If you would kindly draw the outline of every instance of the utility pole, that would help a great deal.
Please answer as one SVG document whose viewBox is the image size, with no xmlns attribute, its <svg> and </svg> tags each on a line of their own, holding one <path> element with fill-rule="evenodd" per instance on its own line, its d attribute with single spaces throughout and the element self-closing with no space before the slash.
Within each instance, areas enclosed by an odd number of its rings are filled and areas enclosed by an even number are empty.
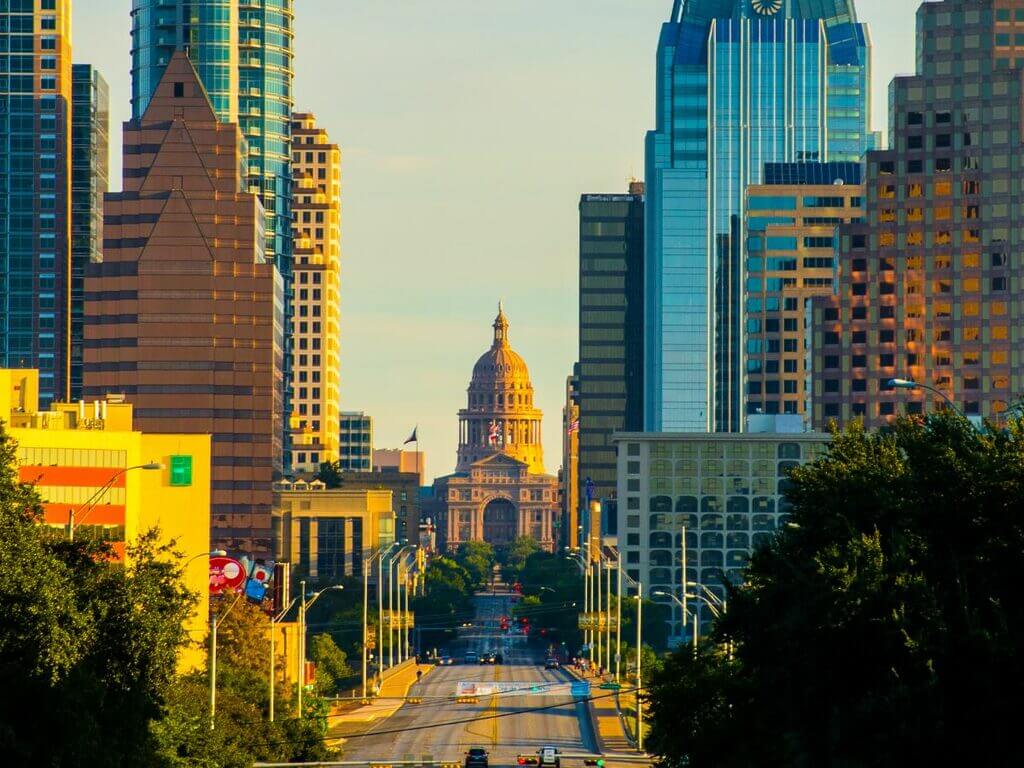
<svg viewBox="0 0 1024 768">
<path fill-rule="evenodd" d="M 615 665 L 615 681 L 620 683 L 621 636 L 621 623 L 622 587 L 621 550 L 617 551 L 616 568 L 617 579 L 616 622 L 616 642 Z"/>
<path fill-rule="evenodd" d="M 210 625 L 211 629 L 210 636 L 211 640 L 210 661 L 210 731 L 214 730 L 215 726 L 216 694 L 217 660 L 217 634 L 218 624 L 215 613 L 211 613 Z"/>
<path fill-rule="evenodd" d="M 305 668 L 306 612 L 307 605 L 306 598 L 306 583 L 304 579 L 300 584 L 301 607 L 300 610 L 300 634 L 298 646 L 299 654 L 298 664 L 299 668 L 297 702 L 297 716 L 301 721 L 303 709 L 303 692 L 305 681 Z"/>
<path fill-rule="evenodd" d="M 642 584 L 638 582 L 637 589 L 637 681 L 636 698 L 637 720 L 637 748 L 639 752 L 643 753 L 643 724 L 642 701 L 641 695 L 642 687 L 642 671 L 641 667 L 642 649 L 642 601 L 643 597 Z"/>
<path fill-rule="evenodd" d="M 367 673 L 368 651 L 367 647 L 368 633 L 368 575 L 370 567 L 372 567 L 372 556 L 369 562 L 364 562 L 362 567 L 363 573 L 363 594 L 362 617 L 363 621 L 362 634 L 362 694 L 364 701 L 367 696 Z"/>
</svg>

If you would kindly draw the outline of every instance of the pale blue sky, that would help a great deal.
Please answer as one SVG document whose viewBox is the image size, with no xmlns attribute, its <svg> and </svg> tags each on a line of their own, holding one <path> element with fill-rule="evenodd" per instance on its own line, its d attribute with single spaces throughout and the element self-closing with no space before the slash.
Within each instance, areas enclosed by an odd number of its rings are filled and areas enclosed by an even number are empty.
<svg viewBox="0 0 1024 768">
<path fill-rule="evenodd" d="M 660 24 L 668 15 L 672 0 L 296 0 L 296 109 L 313 111 L 343 151 L 342 408 L 368 411 L 375 419 L 376 447 L 397 447 L 418 422 L 428 477 L 451 472 L 455 459 L 458 409 L 463 406 L 472 364 L 488 346 L 498 298 L 502 298 L 511 323 L 510 340 L 530 366 L 538 404 L 543 410 L 547 470 L 553 474 L 561 464 L 560 413 L 577 343 L 577 206 L 580 193 L 624 191 L 629 175 L 643 176 L 643 133 L 653 126 L 654 57 Z M 115 188 L 120 188 L 120 123 L 129 115 L 130 0 L 75 0 L 74 61 L 98 65 L 111 87 Z M 860 18 L 871 25 L 874 42 L 874 123 L 884 129 L 888 82 L 894 74 L 914 71 L 914 0 L 858 0 Z"/>
</svg>

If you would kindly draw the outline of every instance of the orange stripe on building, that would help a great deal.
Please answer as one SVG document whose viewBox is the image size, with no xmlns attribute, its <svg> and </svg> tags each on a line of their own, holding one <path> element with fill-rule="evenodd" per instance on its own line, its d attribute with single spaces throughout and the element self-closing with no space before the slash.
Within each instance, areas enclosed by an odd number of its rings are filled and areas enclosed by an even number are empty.
<svg viewBox="0 0 1024 768">
<path fill-rule="evenodd" d="M 43 466 L 24 465 L 19 467 L 19 481 L 39 485 L 81 487 L 91 487 L 98 488 L 105 485 L 113 479 L 112 487 L 125 487 L 126 475 L 120 468 Z"/>
<path fill-rule="evenodd" d="M 100 503 L 88 510 L 88 505 L 75 505 L 51 503 L 43 503 L 44 521 L 49 524 L 67 525 L 71 509 L 76 508 L 76 525 L 126 525 L 126 509 L 124 505 L 111 505 Z"/>
</svg>

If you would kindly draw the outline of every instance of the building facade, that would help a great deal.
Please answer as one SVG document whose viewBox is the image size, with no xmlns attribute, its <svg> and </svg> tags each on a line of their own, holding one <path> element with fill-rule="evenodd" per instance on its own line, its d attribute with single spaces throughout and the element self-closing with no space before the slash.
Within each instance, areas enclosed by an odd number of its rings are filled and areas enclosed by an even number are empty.
<svg viewBox="0 0 1024 768">
<path fill-rule="evenodd" d="M 566 379 L 565 403 L 562 413 L 562 466 L 559 474 L 562 530 L 561 546 L 578 547 L 583 531 L 579 530 L 580 518 L 579 446 L 580 412 L 578 401 L 578 363 L 574 367 L 575 373 Z"/>
<path fill-rule="evenodd" d="M 176 548 L 189 556 L 210 551 L 210 487 L 211 443 L 209 435 L 143 432 L 134 421 L 132 405 L 116 400 L 55 404 L 45 411 L 38 409 L 39 377 L 37 370 L 0 370 L 0 411 L 10 437 L 15 441 L 20 481 L 34 484 L 42 500 L 44 524 L 67 533 L 74 509 L 74 537 L 107 542 L 116 560 L 130 563 L 129 545 L 156 526 L 163 545 L 173 541 Z M 184 583 L 199 600 L 185 627 L 195 638 L 203 636 L 208 614 L 209 569 L 205 559 L 193 559 L 184 563 Z M 205 661 L 204 651 L 190 643 L 182 652 L 178 663 L 185 671 L 199 668 Z M 158 469 L 142 468 L 153 463 Z"/>
<path fill-rule="evenodd" d="M 657 55 L 656 126 L 646 139 L 646 177 L 644 397 L 645 429 L 656 431 L 741 431 L 743 427 L 743 382 L 745 335 L 744 287 L 747 277 L 744 261 L 746 186 L 762 182 L 765 162 L 858 161 L 874 141 L 870 129 L 870 43 L 866 26 L 857 22 L 853 0 L 676 0 L 669 21 L 662 26 Z"/>
<path fill-rule="evenodd" d="M 315 581 L 336 583 L 345 577 L 362 576 L 364 564 L 378 547 L 395 542 L 395 523 L 392 511 L 391 492 L 383 490 L 326 489 L 318 480 L 311 483 L 282 481 L 274 485 L 273 521 L 278 559 L 292 564 L 292 582 L 307 578 Z"/>
<path fill-rule="evenodd" d="M 636 431 L 643 428 L 644 280 L 644 183 L 633 181 L 626 194 L 584 194 L 579 203 L 580 224 L 579 325 L 577 396 L 579 410 L 577 502 L 584 504 L 581 519 L 593 518 L 588 514 L 589 502 L 615 499 L 616 489 L 616 453 L 611 438 L 615 431 Z M 600 537 L 600 515 L 591 523 Z"/>
<path fill-rule="evenodd" d="M 753 548 L 770 537 L 787 519 L 788 501 L 783 497 L 789 470 L 820 455 L 828 444 L 829 435 L 814 433 L 754 432 L 762 426 L 753 423 L 746 434 L 672 433 L 618 433 L 615 439 L 619 449 L 619 517 L 618 545 L 630 577 L 641 582 L 647 595 L 659 590 L 681 598 L 683 580 L 704 585 L 719 597 L 725 598 L 724 581 L 739 585 Z M 678 639 L 686 636 L 680 609 L 669 597 L 652 597 L 672 609 L 672 635 Z M 701 622 L 709 625 L 712 615 L 703 605 L 700 609 Z M 768 428 L 778 423 L 766 416 Z"/>
<path fill-rule="evenodd" d="M 102 261 L 103 221 L 103 196 L 109 188 L 109 91 L 106 81 L 95 68 L 87 64 L 73 64 L 72 69 L 72 202 L 70 352 L 70 373 L 69 394 L 72 401 L 80 399 L 82 388 L 82 360 L 84 293 L 84 277 L 87 263 Z"/>
<path fill-rule="evenodd" d="M 864 223 L 842 228 L 840 273 L 836 293 L 815 307 L 815 360 L 814 423 L 862 418 L 867 426 L 882 425 L 904 410 L 914 413 L 945 406 L 941 398 L 923 390 L 891 389 L 892 378 L 912 379 L 942 391 L 972 417 L 996 417 L 1019 399 L 1024 387 L 1024 370 L 1019 350 L 1024 319 L 1024 260 L 1020 180 L 1023 161 L 1020 69 L 1024 56 L 1014 45 L 1024 30 L 1024 2 L 948 0 L 922 4 L 918 11 L 917 75 L 897 77 L 890 87 L 890 150 L 869 153 L 866 159 L 866 214 Z"/>
<path fill-rule="evenodd" d="M 212 503 L 211 520 L 214 546 L 263 558 L 271 555 L 271 484 L 281 467 L 283 286 L 279 273 L 262 249 L 263 216 L 257 196 L 241 191 L 241 138 L 237 126 L 219 121 L 187 56 L 175 52 L 143 116 L 124 124 L 124 192 L 106 195 L 104 260 L 87 266 L 85 304 L 84 397 L 101 398 L 107 393 L 120 393 L 135 405 L 136 422 L 143 431 L 201 433 L 213 435 Z"/>
<path fill-rule="evenodd" d="M 476 361 L 468 390 L 467 407 L 459 411 L 459 443 L 455 473 L 435 480 L 433 508 L 438 530 L 438 547 L 450 551 L 467 541 L 485 541 L 496 546 L 506 546 L 519 536 L 533 537 L 545 550 L 552 551 L 560 534 L 558 478 L 544 473 L 541 439 L 541 411 L 533 406 L 533 388 L 525 361 L 511 348 L 508 337 L 509 323 L 500 305 L 491 348 Z"/>
<path fill-rule="evenodd" d="M 371 471 L 342 471 L 341 476 L 341 487 L 350 490 L 361 490 L 388 491 L 391 495 L 392 510 L 394 515 L 394 533 L 396 540 L 407 540 L 411 543 L 417 543 L 421 518 L 421 501 L 420 497 L 421 479 L 419 472 L 402 471 L 395 467 L 375 465 Z"/>
<path fill-rule="evenodd" d="M 747 188 L 746 221 L 746 280 L 745 298 L 746 328 L 744 409 L 747 414 L 800 414 L 810 420 L 809 398 L 811 374 L 809 346 L 809 303 L 812 297 L 832 294 L 835 269 L 835 233 L 838 225 L 859 222 L 863 216 L 863 186 L 859 184 L 861 171 L 858 163 L 787 163 L 766 165 L 765 183 Z"/>
<path fill-rule="evenodd" d="M 266 251 L 286 279 L 291 277 L 291 213 L 290 126 L 293 103 L 293 0 L 132 0 L 132 117 L 138 120 L 145 112 L 165 69 L 176 50 L 187 50 L 220 121 L 239 124 L 247 144 L 243 165 L 247 179 L 247 190 L 260 196 L 266 221 Z"/>
<path fill-rule="evenodd" d="M 341 412 L 339 419 L 339 469 L 343 471 L 362 471 L 367 472 L 373 470 L 372 451 L 373 439 L 373 418 L 364 412 Z"/>
<path fill-rule="evenodd" d="M 373 468 L 385 471 L 390 471 L 407 474 L 414 474 L 418 476 L 420 484 L 423 485 L 423 476 L 425 465 L 425 451 L 412 451 L 401 449 L 373 449 L 372 454 Z"/>
<path fill-rule="evenodd" d="M 72 105 L 71 0 L 54 0 L 44 3 L 22 0 L 0 6 L 0 44 L 4 45 L 0 66 L 0 220 L 5 225 L 0 234 L 0 298 L 3 302 L 0 318 L 0 365 L 20 368 L 31 367 L 39 370 L 41 407 L 67 398 L 70 377 L 71 297 L 71 111 Z"/>
<path fill-rule="evenodd" d="M 338 145 L 330 143 L 326 131 L 318 127 L 313 114 L 297 113 L 292 116 L 292 171 L 294 176 L 293 223 L 293 299 L 291 391 L 291 468 L 297 472 L 315 472 L 322 463 L 334 463 L 339 459 L 340 365 L 340 293 L 341 153 Z"/>
</svg>

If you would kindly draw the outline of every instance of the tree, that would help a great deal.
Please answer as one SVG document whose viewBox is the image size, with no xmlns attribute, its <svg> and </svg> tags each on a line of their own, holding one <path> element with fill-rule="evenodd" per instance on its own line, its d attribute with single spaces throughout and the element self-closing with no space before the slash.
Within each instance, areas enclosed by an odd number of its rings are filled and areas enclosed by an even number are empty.
<svg viewBox="0 0 1024 768">
<path fill-rule="evenodd" d="M 325 462 L 321 464 L 315 478 L 323 482 L 328 489 L 333 489 L 341 487 L 343 483 L 343 477 L 339 462 L 329 463 L 331 462 Z"/>
<path fill-rule="evenodd" d="M 506 583 L 511 584 L 522 581 L 522 574 L 526 566 L 529 557 L 540 551 L 540 547 L 537 541 L 531 537 L 519 536 L 511 543 L 504 554 L 502 565 L 502 571 L 503 579 Z"/>
<path fill-rule="evenodd" d="M 424 577 L 424 594 L 415 598 L 411 604 L 418 632 L 424 645 L 435 643 L 443 643 L 456 626 L 472 618 L 474 586 L 467 570 L 453 559 L 446 557 L 436 557 L 431 560 Z"/>
<path fill-rule="evenodd" d="M 1016 765 L 1024 763 L 1024 748 L 1015 733 L 1016 714 L 1024 689 L 1024 595 L 1017 586 L 1024 564 L 1024 423 L 977 429 L 957 414 L 945 413 L 922 419 L 901 418 L 891 429 L 870 435 L 857 425 L 835 436 L 826 456 L 792 472 L 787 494 L 793 521 L 752 557 L 746 587 L 731 590 L 728 613 L 715 625 L 713 644 L 694 660 L 688 649 L 680 649 L 651 686 L 653 728 L 649 744 L 672 766 L 866 766 L 962 764 Z M 733 654 L 722 651 L 729 640 Z"/>
<path fill-rule="evenodd" d="M 87 763 L 94 766 L 159 765 L 150 723 L 162 715 L 165 697 L 174 680 L 177 653 L 187 639 L 182 623 L 193 607 L 193 598 L 182 585 L 180 559 L 171 546 L 159 546 L 156 532 L 144 533 L 129 549 L 129 565 L 114 563 L 108 546 L 82 539 L 72 542 L 43 524 L 41 505 L 35 489 L 18 481 L 13 441 L 0 428 L 0 690 L 0 747 L 7 763 L 21 765 L 70 765 Z"/>
<path fill-rule="evenodd" d="M 488 543 L 480 541 L 471 541 L 460 544 L 454 555 L 454 560 L 466 570 L 469 575 L 470 582 L 474 589 L 480 589 L 490 581 L 495 563 L 495 555 L 493 547 Z"/>
<path fill-rule="evenodd" d="M 327 633 L 319 633 L 312 638 L 310 656 L 316 667 L 316 688 L 323 695 L 334 695 L 338 693 L 336 683 L 350 677 L 354 674 L 347 661 L 347 655 L 335 643 L 331 635 Z"/>
</svg>

